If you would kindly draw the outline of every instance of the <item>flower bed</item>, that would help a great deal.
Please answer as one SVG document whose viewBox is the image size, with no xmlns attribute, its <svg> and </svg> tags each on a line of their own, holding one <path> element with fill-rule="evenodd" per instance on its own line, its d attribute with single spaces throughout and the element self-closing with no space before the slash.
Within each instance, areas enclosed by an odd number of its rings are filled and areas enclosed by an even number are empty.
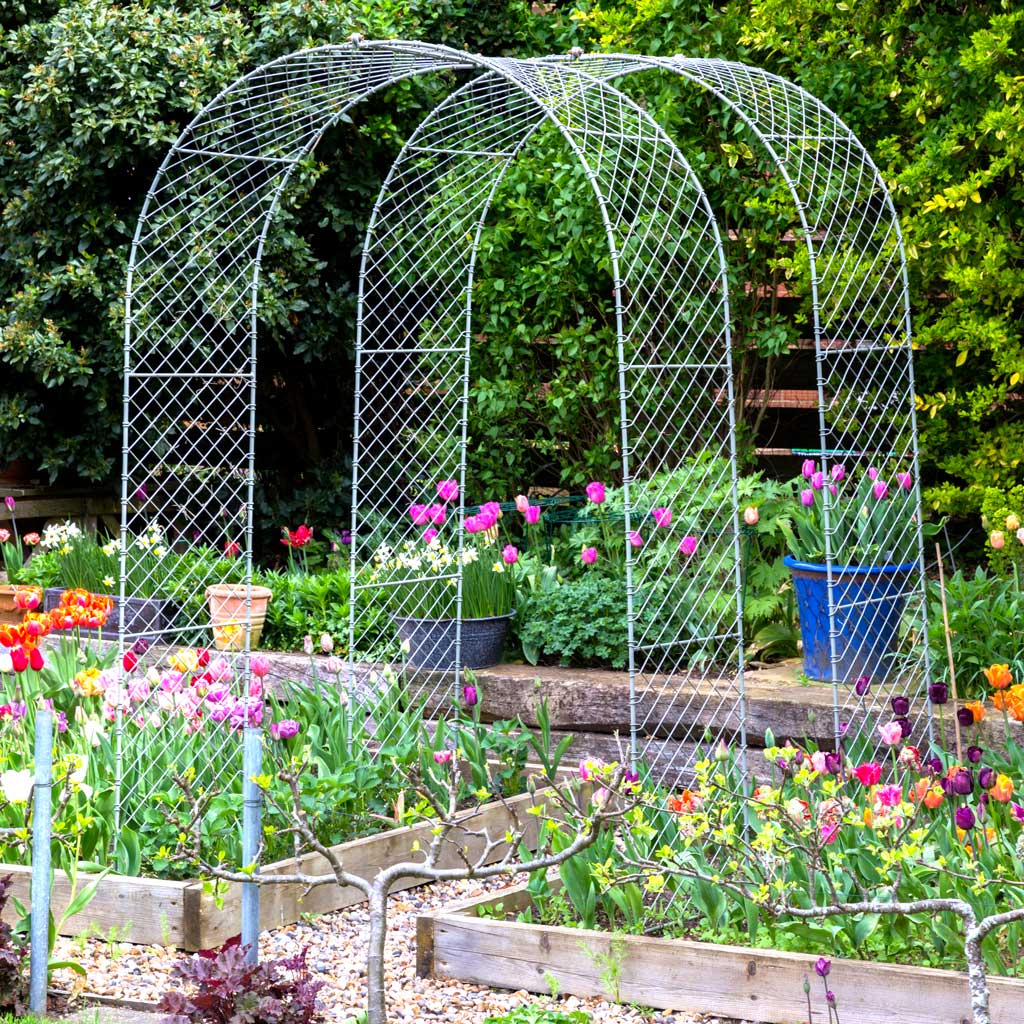
<svg viewBox="0 0 1024 1024">
<path fill-rule="evenodd" d="M 146 945 L 162 944 L 192 951 L 217 947 L 241 930 L 241 888 L 233 884 L 214 893 L 198 879 L 170 880 L 109 874 L 100 881 L 94 898 L 82 913 L 62 923 L 61 933 L 72 937 L 87 930 L 104 936 L 114 927 L 120 941 Z M 294 923 L 307 913 L 328 913 L 362 901 L 366 898 L 356 889 L 325 884 L 306 893 L 302 885 L 266 885 L 261 891 L 260 914 L 261 929 L 270 929 Z M 371 875 L 381 868 L 416 858 L 416 850 L 428 844 L 433 823 L 424 822 L 336 845 L 349 871 Z M 487 828 L 497 833 L 534 802 L 535 796 L 524 794 L 504 802 L 491 802 L 469 812 L 474 832 Z M 29 907 L 31 867 L 0 864 L 0 876 L 12 874 L 12 894 Z M 71 889 L 67 874 L 57 871 L 51 906 L 58 921 L 70 899 Z M 326 862 L 317 855 L 307 855 L 300 860 L 302 871 L 316 873 L 328 870 Z M 294 872 L 295 860 L 289 859 L 266 865 L 260 870 L 263 875 Z M 478 834 L 463 837 L 471 857 L 483 843 Z M 399 881 L 393 892 L 423 883 L 422 879 Z M 455 866 L 456 858 L 453 851 L 444 866 Z M 78 876 L 79 889 L 89 880 L 84 874 Z M 497 848 L 492 859 L 499 859 L 503 851 Z M 527 841 L 535 842 L 535 828 Z"/>
<path fill-rule="evenodd" d="M 525 885 L 506 892 L 485 896 L 419 917 L 417 927 L 417 964 L 420 977 L 441 977 L 514 990 L 549 993 L 555 984 L 562 994 L 611 997 L 622 1002 L 779 1024 L 806 1019 L 805 978 L 815 978 L 815 957 L 806 954 L 516 922 L 503 917 L 527 908 L 531 901 Z M 972 1016 L 966 975 L 952 971 L 850 960 L 832 960 L 828 981 L 840 1001 L 842 1019 L 864 1024 L 962 1024 Z M 1017 1024 L 1024 992 L 1024 980 L 997 978 L 990 981 L 992 1024 Z M 826 1020 L 822 998 L 816 995 L 814 1020 Z"/>
</svg>

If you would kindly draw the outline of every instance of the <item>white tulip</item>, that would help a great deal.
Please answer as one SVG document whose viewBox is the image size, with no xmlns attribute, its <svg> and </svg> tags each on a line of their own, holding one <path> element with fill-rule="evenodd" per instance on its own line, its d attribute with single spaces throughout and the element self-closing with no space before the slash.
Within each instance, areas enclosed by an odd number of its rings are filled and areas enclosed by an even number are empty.
<svg viewBox="0 0 1024 1024">
<path fill-rule="evenodd" d="M 33 776 L 31 771 L 27 769 L 19 770 L 10 769 L 0 773 L 0 790 L 7 802 L 14 804 L 27 803 L 33 787 Z"/>
</svg>

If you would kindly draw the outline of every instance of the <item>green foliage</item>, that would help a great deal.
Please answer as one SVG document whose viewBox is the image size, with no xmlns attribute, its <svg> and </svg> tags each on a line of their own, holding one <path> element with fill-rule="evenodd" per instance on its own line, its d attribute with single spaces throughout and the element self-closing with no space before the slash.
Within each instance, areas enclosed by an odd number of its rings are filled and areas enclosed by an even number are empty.
<svg viewBox="0 0 1024 1024">
<path fill-rule="evenodd" d="M 972 575 L 959 571 L 946 579 L 947 601 L 953 656 L 959 695 L 965 698 L 983 697 L 991 691 L 981 672 L 993 664 L 1009 664 L 1016 680 L 1024 677 L 1024 595 L 1018 577 L 998 577 L 978 567 Z M 938 581 L 931 581 L 929 588 L 929 639 L 932 651 L 932 669 L 937 676 L 948 676 L 948 662 Z"/>
<path fill-rule="evenodd" d="M 484 1020 L 482 1024 L 591 1024 L 592 1020 L 590 1015 L 582 1011 L 561 1012 L 543 1004 L 532 1003 L 522 1004 L 506 1014 L 499 1016 L 490 1016 Z"/>
</svg>

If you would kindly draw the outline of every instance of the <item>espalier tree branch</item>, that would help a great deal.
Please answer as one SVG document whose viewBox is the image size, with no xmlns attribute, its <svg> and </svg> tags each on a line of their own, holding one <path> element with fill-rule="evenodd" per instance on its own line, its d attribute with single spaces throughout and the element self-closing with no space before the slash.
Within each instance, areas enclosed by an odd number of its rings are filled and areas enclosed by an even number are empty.
<svg viewBox="0 0 1024 1024">
<path fill-rule="evenodd" d="M 286 804 L 271 791 L 268 779 L 259 780 L 268 804 L 288 823 L 281 831 L 293 835 L 294 870 L 267 875 L 256 874 L 251 864 L 240 870 L 208 859 L 203 848 L 202 822 L 205 809 L 218 792 L 197 792 L 187 772 L 174 780 L 183 797 L 184 810 L 166 809 L 165 814 L 181 835 L 175 856 L 198 868 L 204 876 L 220 881 L 272 885 L 302 885 L 308 890 L 328 884 L 355 888 L 367 897 L 370 923 L 367 957 L 367 1024 L 387 1024 L 384 954 L 387 929 L 387 899 L 395 882 L 410 877 L 426 882 L 492 878 L 553 868 L 591 846 L 602 830 L 614 826 L 641 801 L 639 791 L 628 781 L 626 768 L 614 765 L 598 770 L 593 781 L 585 786 L 581 779 L 560 780 L 545 773 L 532 777 L 528 786 L 536 801 L 528 813 L 536 824 L 536 850 L 528 844 L 533 823 L 499 796 L 508 813 L 499 833 L 491 827 L 472 827 L 480 809 L 459 810 L 459 772 L 453 758 L 444 777 L 434 779 L 442 791 L 429 800 L 436 816 L 431 838 L 422 851 L 422 857 L 387 866 L 366 877 L 348 872 L 341 849 L 324 844 L 302 806 L 302 764 L 279 765 L 275 776 L 284 784 L 290 798 Z M 317 852 L 331 870 L 311 873 L 302 866 L 302 855 Z M 572 831 L 573 840 L 557 853 L 552 848 L 552 831 L 565 828 Z M 457 865 L 443 867 L 442 860 L 447 851 L 453 851 Z M 592 796 L 591 786 L 601 787 Z"/>
</svg>

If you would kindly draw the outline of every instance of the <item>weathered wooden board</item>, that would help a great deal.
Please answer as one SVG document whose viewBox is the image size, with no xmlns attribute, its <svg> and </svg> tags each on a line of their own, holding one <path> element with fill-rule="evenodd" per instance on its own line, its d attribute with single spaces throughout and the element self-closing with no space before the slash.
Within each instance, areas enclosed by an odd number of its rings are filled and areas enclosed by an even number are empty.
<svg viewBox="0 0 1024 1024">
<path fill-rule="evenodd" d="M 198 909 L 189 892 L 191 882 L 111 875 L 106 875 L 100 883 L 95 896 L 85 911 L 69 919 L 61 932 L 72 937 L 86 931 L 104 936 L 116 933 L 118 940 L 146 944 L 181 945 L 187 917 Z M 28 908 L 30 904 L 31 867 L 0 864 L 0 875 L 12 875 L 12 894 Z M 51 902 L 54 915 L 58 920 L 70 901 L 72 884 L 64 871 L 56 871 Z M 13 923 L 16 915 L 12 900 L 5 908 L 4 919 Z M 90 875 L 78 874 L 79 892 L 90 880 Z"/>
<path fill-rule="evenodd" d="M 812 979 L 813 1024 L 824 1024 L 827 1017 L 820 985 L 813 972 L 815 956 L 775 951 L 526 924 L 475 917 L 474 908 L 501 902 L 513 910 L 523 897 L 522 886 L 418 918 L 418 973 L 510 989 L 549 993 L 549 978 L 556 978 L 561 992 L 581 996 L 595 995 L 662 1008 L 782 1024 L 808 1020 L 803 984 L 807 975 Z M 828 987 L 835 992 L 842 1019 L 867 1024 L 971 1024 L 971 1011 L 966 976 L 952 971 L 833 959 Z M 996 978 L 990 979 L 992 1024 L 1020 1024 L 1024 981 Z M 607 964 L 618 970 L 617 990 L 609 993 Z"/>
</svg>

